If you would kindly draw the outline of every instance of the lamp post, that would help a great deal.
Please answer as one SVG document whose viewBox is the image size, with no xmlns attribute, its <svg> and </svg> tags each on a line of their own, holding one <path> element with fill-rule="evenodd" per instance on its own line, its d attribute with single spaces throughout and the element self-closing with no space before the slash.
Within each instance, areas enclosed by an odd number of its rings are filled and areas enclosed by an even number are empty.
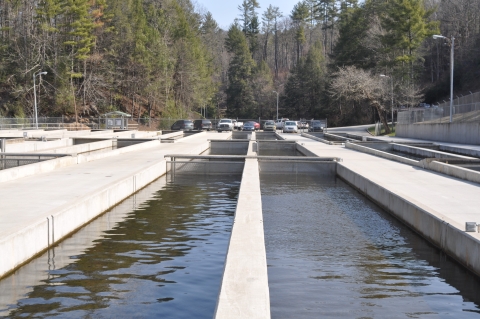
<svg viewBox="0 0 480 319">
<path fill-rule="evenodd" d="M 450 62 L 451 66 L 450 92 L 450 123 L 452 122 L 453 114 L 453 86 L 454 66 L 454 43 L 455 39 L 452 35 L 451 38 L 450 42 L 451 48 L 451 52 L 450 56 L 451 60 Z M 446 37 L 441 35 L 433 35 L 433 38 L 436 39 L 442 38 L 448 40 L 450 40 Z"/>
<path fill-rule="evenodd" d="M 273 91 L 273 93 L 276 93 L 277 97 L 276 112 L 276 119 L 278 122 L 278 109 L 279 93 L 277 91 Z"/>
<path fill-rule="evenodd" d="M 393 94 L 393 77 L 382 74 L 380 74 L 380 77 L 385 77 L 390 78 L 391 86 L 391 105 L 392 121 L 392 127 L 394 124 L 394 112 L 393 107 L 394 109 Z"/>
<path fill-rule="evenodd" d="M 36 76 L 46 75 L 48 73 L 44 71 L 42 72 L 35 73 L 33 74 L 34 90 L 34 105 L 35 121 L 35 125 L 36 129 L 38 129 L 38 125 L 37 108 L 36 89 L 36 85 L 35 80 L 36 80 Z"/>
</svg>

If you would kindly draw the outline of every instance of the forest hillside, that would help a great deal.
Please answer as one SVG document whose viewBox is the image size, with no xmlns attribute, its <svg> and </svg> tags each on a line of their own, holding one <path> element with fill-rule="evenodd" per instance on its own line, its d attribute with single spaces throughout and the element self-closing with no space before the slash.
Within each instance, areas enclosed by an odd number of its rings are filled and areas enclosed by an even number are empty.
<svg viewBox="0 0 480 319">
<path fill-rule="evenodd" d="M 202 114 L 212 118 L 224 116 L 239 118 L 275 118 L 278 97 L 280 117 L 301 118 L 328 117 L 330 125 L 348 125 L 370 123 L 375 120 L 386 121 L 385 113 L 393 107 L 416 107 L 420 102 L 437 103 L 448 99 L 449 91 L 451 43 L 454 37 L 455 67 L 455 96 L 478 91 L 480 70 L 480 0 L 306 0 L 296 3 L 289 12 L 281 12 L 274 4 L 262 9 L 256 0 L 238 0 L 238 18 L 225 30 L 220 29 L 210 13 L 190 0 L 0 0 L 0 117 L 32 117 L 34 93 L 39 101 L 39 116 L 65 116 L 77 121 L 117 110 L 131 114 L 136 118 L 199 118 Z M 433 35 L 445 36 L 434 40 Z"/>
</svg>

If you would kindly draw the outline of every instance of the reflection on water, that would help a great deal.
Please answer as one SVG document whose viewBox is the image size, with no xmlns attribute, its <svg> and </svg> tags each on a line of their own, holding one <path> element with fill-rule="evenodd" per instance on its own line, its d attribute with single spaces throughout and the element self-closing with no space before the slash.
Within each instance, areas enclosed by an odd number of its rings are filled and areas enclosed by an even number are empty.
<svg viewBox="0 0 480 319">
<path fill-rule="evenodd" d="M 308 176 L 292 181 L 281 176 L 261 175 L 261 184 L 272 318 L 462 318 L 479 317 L 480 293 L 479 280 L 457 264 L 446 257 L 396 220 L 371 203 L 340 180 L 321 180 Z"/>
<path fill-rule="evenodd" d="M 174 183 L 165 183 L 165 177 L 123 202 L 135 206 L 117 220 L 98 236 L 94 223 L 108 219 L 110 212 L 88 225 L 90 231 L 73 241 L 82 231 L 61 243 L 68 247 L 68 242 L 75 242 L 77 253 L 59 258 L 60 247 L 55 249 L 57 256 L 53 259 L 53 250 L 39 259 L 49 262 L 42 264 L 44 276 L 39 283 L 34 284 L 28 293 L 6 307 L 0 304 L 0 310 L 12 318 L 57 316 L 61 318 L 160 318 L 212 318 L 216 303 L 237 199 L 239 184 L 238 178 L 177 177 Z M 21 271 L 1 282 L 2 291 L 14 291 L 27 288 L 16 285 L 19 281 L 28 286 L 28 280 L 20 277 Z M 156 185 L 157 191 L 142 195 Z M 144 202 L 136 200 L 146 196 Z M 88 236 L 96 234 L 94 238 Z"/>
</svg>

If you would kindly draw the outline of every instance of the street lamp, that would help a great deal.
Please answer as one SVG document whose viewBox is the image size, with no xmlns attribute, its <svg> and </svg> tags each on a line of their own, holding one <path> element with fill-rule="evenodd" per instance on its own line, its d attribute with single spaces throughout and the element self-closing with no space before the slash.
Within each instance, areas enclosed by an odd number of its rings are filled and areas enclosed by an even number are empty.
<svg viewBox="0 0 480 319">
<path fill-rule="evenodd" d="M 34 103 L 35 121 L 35 125 L 36 129 L 38 129 L 38 125 L 37 108 L 36 89 L 36 83 L 35 85 L 36 76 L 46 75 L 48 73 L 44 71 L 41 72 L 35 73 L 33 74 L 34 90 Z"/>
<path fill-rule="evenodd" d="M 391 104 L 392 120 L 392 127 L 394 124 L 394 112 L 393 107 L 394 109 L 393 96 L 393 78 L 391 76 L 383 75 L 385 74 L 380 74 L 380 77 L 385 77 L 390 78 L 391 86 Z"/>
<path fill-rule="evenodd" d="M 272 92 L 277 94 L 277 103 L 276 107 L 277 105 L 276 114 L 276 119 L 278 122 L 278 108 L 279 94 L 277 91 L 274 91 Z"/>
<path fill-rule="evenodd" d="M 451 66 L 451 70 L 450 93 L 450 123 L 452 122 L 453 112 L 453 86 L 454 66 L 454 43 L 455 39 L 452 34 L 450 42 L 451 46 L 451 63 L 450 61 Z M 450 40 L 446 37 L 441 35 L 433 35 L 434 40 L 435 39 L 443 39 Z"/>
</svg>

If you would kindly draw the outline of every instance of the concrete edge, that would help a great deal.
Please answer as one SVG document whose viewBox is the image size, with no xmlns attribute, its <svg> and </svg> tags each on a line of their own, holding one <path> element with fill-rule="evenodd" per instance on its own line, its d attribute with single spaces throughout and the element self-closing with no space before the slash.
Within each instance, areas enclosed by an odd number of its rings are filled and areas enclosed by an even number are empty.
<svg viewBox="0 0 480 319">
<path fill-rule="evenodd" d="M 406 158 L 374 149 L 373 149 L 359 145 L 355 143 L 346 142 L 345 145 L 346 148 L 373 155 L 391 160 L 396 161 L 401 163 L 423 168 L 423 166 L 420 161 L 417 161 Z"/>
<path fill-rule="evenodd" d="M 305 133 L 301 133 L 301 136 L 304 137 L 317 141 L 321 142 L 328 145 L 340 145 L 346 142 L 333 142 L 317 137 L 310 134 Z"/>
<path fill-rule="evenodd" d="M 369 148 L 359 145 L 355 143 L 346 143 L 345 146 L 347 148 L 359 151 L 365 153 L 396 161 L 401 163 L 406 164 L 425 169 L 446 175 L 450 177 L 458 178 L 467 181 L 476 183 L 480 183 L 480 173 L 475 171 L 436 161 L 429 161 L 425 160 L 417 161 L 381 151 Z M 392 143 L 396 146 L 400 145 Z"/>
<path fill-rule="evenodd" d="M 346 182 L 408 226 L 432 244 L 437 247 L 478 276 L 480 275 L 480 235 L 475 233 L 467 233 L 462 230 L 464 226 L 457 223 L 437 212 L 433 211 L 427 207 L 423 207 L 414 201 L 401 194 L 396 194 L 392 192 L 338 163 L 337 166 L 337 175 Z"/>
<path fill-rule="evenodd" d="M 471 182 L 478 183 L 480 184 L 480 172 L 475 171 L 449 164 L 437 161 L 430 161 L 422 160 L 421 162 L 426 169 L 464 180 Z"/>
<path fill-rule="evenodd" d="M 457 155 L 435 150 L 427 149 L 418 146 L 414 146 L 394 143 L 390 143 L 393 147 L 394 150 L 397 150 L 403 152 L 409 152 L 409 150 L 414 150 L 416 154 L 430 158 L 441 158 L 439 159 L 447 158 L 470 159 L 475 159 L 475 158 L 462 155 Z"/>
<path fill-rule="evenodd" d="M 153 140 L 151 141 L 137 144 L 113 150 L 109 152 L 102 153 L 89 155 L 84 155 L 80 154 L 77 156 L 78 160 L 78 164 L 85 163 L 83 162 L 88 162 L 105 158 L 119 155 L 125 153 L 146 149 L 161 145 L 160 140 Z"/>
<path fill-rule="evenodd" d="M 105 140 L 103 141 L 99 141 L 90 143 L 74 145 L 65 147 L 48 150 L 48 153 L 75 153 L 75 154 L 92 151 L 112 147 L 113 143 L 113 140 Z M 38 153 L 40 152 L 38 151 L 34 152 L 33 153 L 33 154 Z"/>
<path fill-rule="evenodd" d="M 68 166 L 77 164 L 77 157 L 71 156 L 65 156 L 57 158 L 40 162 L 2 170 L 0 172 L 0 183 L 6 182 L 29 176 L 52 171 L 56 169 Z"/>
<path fill-rule="evenodd" d="M 246 159 L 242 179 L 236 211 L 227 254 L 222 282 L 214 317 L 215 319 L 248 318 L 254 319 L 259 318 L 266 319 L 270 318 L 270 304 L 266 255 L 264 236 L 259 170 L 258 161 L 254 159 Z M 253 140 L 249 146 L 249 155 L 253 155 Z"/>
</svg>

